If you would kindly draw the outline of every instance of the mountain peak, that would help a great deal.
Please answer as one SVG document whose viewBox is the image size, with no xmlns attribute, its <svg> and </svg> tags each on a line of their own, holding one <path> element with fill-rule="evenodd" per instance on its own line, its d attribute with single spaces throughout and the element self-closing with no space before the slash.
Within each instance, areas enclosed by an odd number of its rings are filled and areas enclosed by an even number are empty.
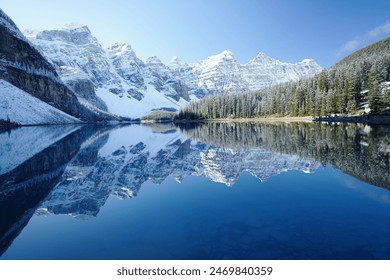
<svg viewBox="0 0 390 280">
<path fill-rule="evenodd" d="M 175 56 L 171 59 L 170 64 L 181 64 L 181 60 L 176 56 Z"/>
<path fill-rule="evenodd" d="M 312 59 L 304 59 L 299 63 L 306 64 L 312 64 L 317 63 Z"/>
<path fill-rule="evenodd" d="M 172 69 L 177 70 L 185 66 L 186 64 L 181 61 L 177 56 L 174 56 L 170 61 L 168 66 Z"/>
<path fill-rule="evenodd" d="M 211 56 L 202 62 L 202 65 L 206 67 L 213 67 L 216 65 L 230 63 L 234 63 L 238 64 L 238 62 L 236 58 L 233 53 L 229 50 L 224 50 L 224 51 L 216 55 Z"/>
<path fill-rule="evenodd" d="M 55 42 L 53 41 L 62 42 L 66 42 L 65 43 L 77 46 L 91 44 L 100 45 L 95 37 L 93 37 L 91 32 L 87 26 L 76 23 L 65 24 L 61 29 L 55 30 L 44 30 L 39 32 L 35 31 L 32 32 L 27 30 L 25 35 L 31 39 L 42 40 L 50 42 Z"/>
<path fill-rule="evenodd" d="M 253 58 L 250 62 L 249 60 L 249 64 L 252 63 L 259 63 L 259 62 L 261 63 L 275 61 L 279 61 L 277 60 L 272 58 L 263 52 L 259 52 L 256 56 L 257 57 Z"/>
<path fill-rule="evenodd" d="M 122 55 L 126 53 L 130 53 L 134 55 L 135 57 L 135 54 L 130 44 L 122 43 L 115 42 L 113 43 L 107 47 L 106 48 L 107 51 L 111 54 L 118 55 Z"/>
<path fill-rule="evenodd" d="M 268 55 L 263 52 L 259 52 L 256 56 L 255 58 L 270 58 Z"/>
<path fill-rule="evenodd" d="M 146 64 L 163 64 L 161 60 L 156 56 L 152 56 L 146 59 Z"/>
<path fill-rule="evenodd" d="M 224 51 L 217 55 L 218 56 L 230 59 L 235 59 L 235 56 L 233 52 L 229 50 L 224 50 Z"/>
<path fill-rule="evenodd" d="M 68 23 L 64 25 L 61 29 L 61 30 L 72 31 L 86 31 L 90 33 L 90 31 L 88 27 L 87 26 L 80 23 L 76 23 L 72 22 L 74 23 Z"/>
</svg>

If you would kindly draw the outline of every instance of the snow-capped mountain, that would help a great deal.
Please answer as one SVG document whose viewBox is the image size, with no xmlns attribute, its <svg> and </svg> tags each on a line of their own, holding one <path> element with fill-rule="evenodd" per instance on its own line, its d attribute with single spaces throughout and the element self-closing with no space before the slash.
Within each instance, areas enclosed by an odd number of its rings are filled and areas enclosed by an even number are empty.
<svg viewBox="0 0 390 280">
<path fill-rule="evenodd" d="M 213 93 L 218 92 L 240 91 L 244 91 L 249 89 L 247 82 L 243 78 L 242 72 L 242 68 L 240 64 L 232 52 L 226 50 L 221 53 L 217 55 L 212 56 L 207 59 L 200 64 L 200 72 L 198 78 L 198 86 L 203 87 Z"/>
<path fill-rule="evenodd" d="M 0 94 L 0 102 L 2 109 L 0 119 L 2 121 L 19 122 L 19 124 L 30 124 L 55 123 L 72 120 L 71 116 L 87 121 L 107 119 L 113 119 L 113 117 L 105 112 L 99 113 L 83 105 L 73 92 L 61 82 L 60 78 L 52 64 L 31 44 L 20 31 L 12 20 L 0 9 L 0 71 L 1 89 L 2 93 L 8 92 L 8 95 Z M 22 119 L 20 114 L 23 109 L 27 109 L 26 114 Z M 19 117 L 13 120 L 14 115 Z M 31 105 L 36 104 L 36 109 Z M 19 110 L 16 112 L 10 112 L 14 110 Z M 66 113 L 61 115 L 61 111 Z M 48 111 L 46 115 L 44 111 Z"/>
<path fill-rule="evenodd" d="M 55 66 L 63 81 L 73 89 L 76 93 L 90 91 L 88 102 L 90 98 L 103 101 L 109 112 L 117 115 L 134 118 L 145 115 L 156 109 L 163 108 L 179 109 L 186 104 L 186 88 L 164 69 L 164 65 L 155 58 L 151 58 L 145 63 L 136 56 L 130 45 L 115 43 L 104 49 L 86 26 L 71 24 L 59 30 L 41 31 L 26 31 L 25 35 Z M 85 88 L 79 84 L 87 81 L 92 85 Z M 96 106 L 96 100 L 92 104 Z M 90 92 L 93 87 L 94 93 Z"/>
<path fill-rule="evenodd" d="M 246 80 L 250 89 L 259 89 L 263 87 L 285 82 L 296 80 L 300 79 L 300 78 L 313 76 L 321 72 L 322 68 L 313 60 L 307 59 L 295 64 L 282 62 L 272 58 L 263 53 L 259 53 L 257 56 L 246 64 L 242 66 L 242 73 L 244 80 Z"/>
<path fill-rule="evenodd" d="M 279 61 L 270 57 L 263 53 L 259 53 L 256 57 L 247 63 L 242 65 L 231 51 L 226 50 L 221 53 L 210 57 L 200 63 L 187 64 L 183 63 L 175 56 L 169 65 L 173 73 L 182 79 L 189 86 L 189 93 L 194 95 L 200 98 L 208 94 L 231 92 L 241 92 L 260 89 L 264 87 L 312 76 L 322 71 L 322 69 L 314 60 L 306 59 L 301 62 L 293 64 Z"/>
<path fill-rule="evenodd" d="M 63 80 L 80 98 L 103 110 L 107 110 L 111 113 L 132 118 L 144 116 L 157 109 L 178 110 L 189 101 L 197 99 L 209 94 L 254 90 L 267 86 L 316 74 L 321 71 L 321 67 L 312 60 L 306 60 L 295 64 L 280 62 L 261 53 L 255 58 L 246 64 L 241 65 L 232 52 L 227 50 L 219 54 L 211 56 L 202 62 L 189 64 L 181 62 L 176 56 L 167 66 L 157 57 L 151 57 L 144 61 L 138 58 L 130 45 L 115 43 L 107 47 L 103 48 L 87 27 L 82 25 L 72 24 L 59 30 L 43 31 L 26 31 L 25 35 L 53 64 Z"/>
</svg>

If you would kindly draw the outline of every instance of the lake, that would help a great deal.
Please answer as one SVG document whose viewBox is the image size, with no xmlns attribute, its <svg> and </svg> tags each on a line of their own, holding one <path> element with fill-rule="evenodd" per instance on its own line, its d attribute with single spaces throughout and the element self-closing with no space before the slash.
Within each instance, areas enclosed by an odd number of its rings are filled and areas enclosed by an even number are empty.
<svg viewBox="0 0 390 280">
<path fill-rule="evenodd" d="M 199 124 L 163 124 L 112 126 L 56 126 L 24 127 L 0 134 L 0 259 L 142 259 L 306 259 L 390 259 L 390 128 L 359 125 L 306 123 L 277 124 L 265 123 L 216 123 Z"/>
</svg>

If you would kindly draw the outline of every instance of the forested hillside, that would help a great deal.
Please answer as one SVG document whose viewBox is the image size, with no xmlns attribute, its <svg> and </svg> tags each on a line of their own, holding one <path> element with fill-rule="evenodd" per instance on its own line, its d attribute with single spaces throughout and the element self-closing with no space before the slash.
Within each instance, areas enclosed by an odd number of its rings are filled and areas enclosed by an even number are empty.
<svg viewBox="0 0 390 280">
<path fill-rule="evenodd" d="M 222 95 L 214 95 L 189 104 L 178 113 L 177 119 L 204 119 L 227 118 L 245 118 L 271 116 L 315 116 L 333 114 L 352 114 L 374 113 L 384 111 L 390 108 L 390 37 L 355 52 L 312 78 L 302 79 L 298 81 L 285 83 L 252 92 L 242 93 L 234 93 Z"/>
</svg>

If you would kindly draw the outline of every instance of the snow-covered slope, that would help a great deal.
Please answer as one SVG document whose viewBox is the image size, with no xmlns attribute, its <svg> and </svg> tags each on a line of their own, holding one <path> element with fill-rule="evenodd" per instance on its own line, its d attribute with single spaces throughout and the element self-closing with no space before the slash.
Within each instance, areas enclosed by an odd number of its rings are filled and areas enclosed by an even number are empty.
<svg viewBox="0 0 390 280">
<path fill-rule="evenodd" d="M 69 115 L 32 96 L 24 91 L 3 80 L 0 79 L 0 120 L 9 120 L 16 123 L 25 125 L 30 124 L 53 124 L 74 123 L 78 123 L 81 121 Z"/>
<path fill-rule="evenodd" d="M 141 102 L 134 98 L 125 97 L 116 95 L 113 95 L 111 91 L 106 87 L 98 88 L 95 93 L 106 103 L 109 112 L 114 113 L 120 116 L 126 116 L 132 118 L 136 118 L 147 115 L 152 111 L 159 108 L 169 108 L 178 109 L 182 107 L 187 103 L 185 100 L 181 99 L 178 102 L 171 98 L 167 96 L 163 93 L 156 90 L 153 86 L 148 84 L 143 92 L 143 97 Z"/>
</svg>

